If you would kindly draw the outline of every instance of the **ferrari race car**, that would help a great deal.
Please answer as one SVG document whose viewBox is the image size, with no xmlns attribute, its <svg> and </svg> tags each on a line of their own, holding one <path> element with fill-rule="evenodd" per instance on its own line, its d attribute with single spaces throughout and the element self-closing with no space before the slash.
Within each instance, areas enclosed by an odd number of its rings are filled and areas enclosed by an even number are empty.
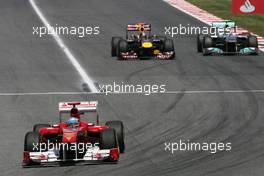
<svg viewBox="0 0 264 176">
<path fill-rule="evenodd" d="M 197 37 L 197 51 L 203 53 L 203 55 L 212 55 L 231 54 L 252 55 L 258 55 L 258 44 L 257 37 L 248 33 L 237 33 L 236 29 L 236 25 L 235 22 L 231 21 L 224 21 L 220 22 L 213 22 L 211 26 L 217 30 L 218 29 L 222 29 L 222 30 L 221 34 L 217 33 L 219 34 L 213 36 L 207 35 L 200 35 L 200 33 Z"/>
<path fill-rule="evenodd" d="M 59 102 L 59 123 L 54 125 L 46 124 L 37 124 L 33 126 L 33 131 L 27 132 L 25 136 L 22 167 L 28 167 L 46 165 L 76 163 L 103 163 L 107 162 L 112 163 L 116 163 L 119 159 L 120 153 L 124 153 L 125 148 L 124 137 L 124 127 L 122 121 L 109 121 L 104 125 L 99 125 L 99 117 L 97 111 L 97 101 L 91 101 L 87 102 Z M 94 117 L 97 123 L 91 123 L 80 119 L 85 117 L 90 118 Z M 64 121 L 65 117 L 67 120 Z"/>
<path fill-rule="evenodd" d="M 112 57 L 113 57 L 117 56 L 119 60 L 134 59 L 140 58 L 142 59 L 146 58 L 169 59 L 173 59 L 175 56 L 174 45 L 173 40 L 162 36 L 152 35 L 151 32 L 151 25 L 146 23 L 138 23 L 136 24 L 128 24 L 126 30 L 126 38 L 124 39 L 120 37 L 112 37 L 111 44 L 111 53 Z"/>
</svg>

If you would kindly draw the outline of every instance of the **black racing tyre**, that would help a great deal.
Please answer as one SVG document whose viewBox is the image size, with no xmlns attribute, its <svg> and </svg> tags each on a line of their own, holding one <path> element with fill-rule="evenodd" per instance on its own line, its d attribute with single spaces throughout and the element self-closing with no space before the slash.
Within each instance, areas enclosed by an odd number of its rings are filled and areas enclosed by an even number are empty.
<svg viewBox="0 0 264 176">
<path fill-rule="evenodd" d="M 110 127 L 111 128 L 115 130 L 117 136 L 119 149 L 120 151 L 120 153 L 124 153 L 125 149 L 125 144 L 124 140 L 125 136 L 125 132 L 123 123 L 120 121 L 107 121 L 105 125 Z"/>
<path fill-rule="evenodd" d="M 33 152 L 38 152 L 40 148 L 39 149 L 40 140 L 41 142 L 40 138 L 40 134 L 37 132 L 29 132 L 27 133 L 26 133 L 24 141 L 24 151 Z M 36 146 L 38 147 L 35 147 Z"/>
<path fill-rule="evenodd" d="M 173 40 L 169 39 L 165 39 L 164 44 L 164 52 L 169 52 L 174 51 L 174 45 Z"/>
<path fill-rule="evenodd" d="M 253 47 L 257 48 L 258 46 L 258 41 L 256 36 L 254 36 L 250 35 L 248 38 L 248 47 Z"/>
<path fill-rule="evenodd" d="M 112 37 L 111 44 L 111 56 L 113 57 L 117 56 L 117 49 L 119 41 L 123 38 L 120 37 Z"/>
<path fill-rule="evenodd" d="M 209 48 L 213 46 L 213 41 L 211 37 L 209 36 L 205 36 L 203 39 L 203 48 Z"/>
<path fill-rule="evenodd" d="M 165 39 L 163 45 L 164 48 L 163 49 L 164 52 L 173 52 L 173 54 L 171 58 L 169 59 L 174 59 L 175 57 L 175 53 L 173 40 L 171 39 Z"/>
<path fill-rule="evenodd" d="M 203 47 L 202 49 L 203 45 L 203 40 L 204 36 L 200 34 L 198 34 L 197 37 L 197 52 L 202 52 L 202 51 Z"/>
<path fill-rule="evenodd" d="M 33 128 L 33 132 L 39 132 L 40 129 L 46 127 L 50 127 L 50 125 L 48 124 L 35 124 Z"/>
<path fill-rule="evenodd" d="M 117 143 L 117 139 L 115 130 L 110 128 L 103 130 L 100 134 L 100 149 L 109 149 L 116 148 L 118 147 Z"/>
<path fill-rule="evenodd" d="M 128 44 L 126 40 L 119 40 L 117 50 L 117 55 L 119 59 L 122 59 L 121 54 L 122 53 L 128 52 Z"/>
</svg>

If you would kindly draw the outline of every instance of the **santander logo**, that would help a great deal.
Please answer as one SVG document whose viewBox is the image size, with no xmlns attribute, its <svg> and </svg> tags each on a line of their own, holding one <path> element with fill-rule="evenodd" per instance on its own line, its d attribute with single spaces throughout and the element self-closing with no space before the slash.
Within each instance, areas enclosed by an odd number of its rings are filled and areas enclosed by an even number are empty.
<svg viewBox="0 0 264 176">
<path fill-rule="evenodd" d="M 240 11 L 244 13 L 251 13 L 255 11 L 256 9 L 254 5 L 252 4 L 251 4 L 250 0 L 246 0 L 244 4 L 240 7 Z"/>
</svg>

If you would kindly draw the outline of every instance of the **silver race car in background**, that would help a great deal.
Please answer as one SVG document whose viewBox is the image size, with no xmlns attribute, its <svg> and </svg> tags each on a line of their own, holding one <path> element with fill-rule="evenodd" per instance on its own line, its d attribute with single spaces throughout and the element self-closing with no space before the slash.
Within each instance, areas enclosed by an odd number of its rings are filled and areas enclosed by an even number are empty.
<svg viewBox="0 0 264 176">
<path fill-rule="evenodd" d="M 212 55 L 231 54 L 252 55 L 258 55 L 258 42 L 257 37 L 249 33 L 237 33 L 236 26 L 235 22 L 231 21 L 223 21 L 219 22 L 213 22 L 211 26 L 217 30 L 218 29 L 222 29 L 223 33 L 217 33 L 217 35 L 203 35 L 199 34 L 197 37 L 197 51 L 203 53 L 203 55 Z"/>
</svg>

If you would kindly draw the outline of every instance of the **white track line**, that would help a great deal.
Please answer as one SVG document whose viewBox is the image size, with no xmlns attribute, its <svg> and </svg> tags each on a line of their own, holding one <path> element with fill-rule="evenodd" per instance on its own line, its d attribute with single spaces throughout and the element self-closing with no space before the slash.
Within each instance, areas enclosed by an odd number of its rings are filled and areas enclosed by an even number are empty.
<svg viewBox="0 0 264 176">
<path fill-rule="evenodd" d="M 198 91 L 192 90 L 194 91 L 189 90 L 191 91 L 169 91 L 161 93 L 151 93 L 150 95 L 159 94 L 218 94 L 229 93 L 227 94 L 236 93 L 264 93 L 264 90 L 218 90 L 220 91 L 214 90 L 202 91 Z M 23 93 L 0 93 L 0 96 L 32 96 L 51 95 L 91 95 L 96 94 L 101 95 L 105 95 L 105 93 L 103 92 L 95 92 L 97 93 L 89 92 L 27 92 Z M 145 93 L 140 92 L 108 92 L 107 95 L 116 94 L 122 95 L 123 94 L 136 94 L 140 95 L 149 96 L 149 95 L 145 95 Z"/>
<path fill-rule="evenodd" d="M 53 28 L 52 28 L 50 24 L 43 14 L 40 9 L 36 4 L 34 0 L 29 0 L 30 3 L 32 7 L 43 23 L 47 28 L 52 30 L 52 35 L 55 40 L 61 49 L 65 54 L 69 60 L 78 72 L 79 74 L 82 78 L 85 83 L 87 83 L 88 87 L 90 88 L 91 92 L 95 93 L 99 90 L 95 87 L 93 79 L 89 76 L 88 75 L 77 60 L 75 56 L 71 53 L 67 46 L 65 45 L 63 41 L 59 36 L 59 35 L 55 33 Z"/>
</svg>

